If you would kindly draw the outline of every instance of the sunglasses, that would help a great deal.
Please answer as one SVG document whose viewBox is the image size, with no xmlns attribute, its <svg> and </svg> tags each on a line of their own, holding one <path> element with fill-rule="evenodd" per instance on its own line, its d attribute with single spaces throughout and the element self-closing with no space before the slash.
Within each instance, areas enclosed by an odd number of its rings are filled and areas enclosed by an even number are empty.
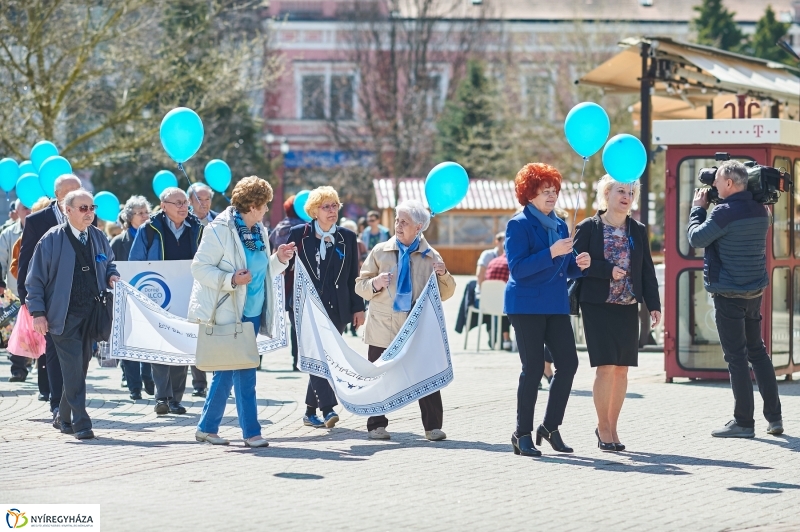
<svg viewBox="0 0 800 532">
<path fill-rule="evenodd" d="M 76 208 L 82 213 L 95 212 L 95 211 L 97 207 L 96 205 L 81 205 Z"/>
</svg>

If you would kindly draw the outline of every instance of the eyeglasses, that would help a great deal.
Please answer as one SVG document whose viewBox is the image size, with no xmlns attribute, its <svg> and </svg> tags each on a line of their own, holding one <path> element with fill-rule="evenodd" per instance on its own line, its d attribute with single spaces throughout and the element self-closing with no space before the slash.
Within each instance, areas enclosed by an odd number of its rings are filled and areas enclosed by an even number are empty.
<svg viewBox="0 0 800 532">
<path fill-rule="evenodd" d="M 82 213 L 86 213 L 90 211 L 94 213 L 97 207 L 96 205 L 81 205 L 76 208 Z"/>
<path fill-rule="evenodd" d="M 559 192 L 554 190 L 552 191 L 540 191 L 539 194 L 544 195 L 550 197 L 558 197 L 559 193 Z"/>
<path fill-rule="evenodd" d="M 190 203 L 188 201 L 174 202 L 167 201 L 163 201 L 163 203 L 166 203 L 174 205 L 179 208 L 187 207 Z"/>
<path fill-rule="evenodd" d="M 336 211 L 340 210 L 341 204 L 339 203 L 336 203 L 332 204 L 325 204 L 320 206 L 319 209 L 320 209 L 327 212 Z"/>
<path fill-rule="evenodd" d="M 377 222 L 378 220 L 378 218 L 370 218 L 369 217 L 368 222 Z"/>
</svg>

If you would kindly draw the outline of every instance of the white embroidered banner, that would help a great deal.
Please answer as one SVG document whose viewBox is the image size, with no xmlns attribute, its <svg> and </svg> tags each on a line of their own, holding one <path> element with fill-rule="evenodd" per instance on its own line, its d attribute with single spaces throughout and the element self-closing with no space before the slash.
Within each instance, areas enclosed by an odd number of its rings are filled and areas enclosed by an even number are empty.
<svg viewBox="0 0 800 532">
<path fill-rule="evenodd" d="M 438 285 L 433 273 L 426 286 L 395 339 L 374 364 L 348 346 L 329 318 L 309 276 L 299 259 L 295 264 L 294 302 L 296 327 L 298 338 L 300 368 L 305 372 L 328 379 L 342 405 L 351 413 L 367 416 L 386 414 L 401 408 L 448 385 L 454 379 L 447 334 Z"/>
<path fill-rule="evenodd" d="M 114 297 L 114 316 L 110 341 L 111 358 L 134 360 L 170 365 L 194 365 L 197 341 L 198 324 L 166 311 L 149 297 L 124 281 L 120 281 L 115 284 Z M 256 338 L 259 352 L 263 354 L 287 346 L 284 301 L 283 276 L 279 275 L 273 279 L 276 296 L 273 329 L 275 333 L 274 339 L 259 334 Z M 191 283 L 191 276 L 184 275 Z"/>
</svg>

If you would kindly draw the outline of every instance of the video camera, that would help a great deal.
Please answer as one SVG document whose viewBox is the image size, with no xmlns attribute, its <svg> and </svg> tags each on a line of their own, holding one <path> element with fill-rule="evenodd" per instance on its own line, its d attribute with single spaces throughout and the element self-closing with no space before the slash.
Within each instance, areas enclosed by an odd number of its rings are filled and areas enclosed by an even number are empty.
<svg viewBox="0 0 800 532">
<path fill-rule="evenodd" d="M 793 184 L 789 174 L 783 168 L 779 169 L 772 167 L 762 166 L 753 161 L 748 161 L 742 164 L 747 167 L 748 180 L 746 189 L 751 192 L 754 200 L 764 205 L 769 205 L 777 203 L 781 192 L 787 192 Z M 699 171 L 699 182 L 709 187 L 708 196 L 710 203 L 716 204 L 721 201 L 717 189 L 713 184 L 718 168 L 716 166 L 709 168 L 704 168 Z M 726 161 L 731 159 L 730 154 L 725 152 L 716 152 L 715 161 Z"/>
</svg>

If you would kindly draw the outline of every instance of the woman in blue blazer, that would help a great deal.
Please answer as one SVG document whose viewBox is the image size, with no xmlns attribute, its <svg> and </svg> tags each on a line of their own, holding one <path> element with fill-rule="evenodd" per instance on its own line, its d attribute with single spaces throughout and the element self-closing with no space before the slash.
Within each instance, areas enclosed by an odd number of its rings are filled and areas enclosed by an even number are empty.
<svg viewBox="0 0 800 532">
<path fill-rule="evenodd" d="M 534 446 L 532 438 L 534 410 L 538 393 L 538 386 L 544 371 L 544 345 L 552 352 L 556 370 L 551 382 L 548 402 L 543 423 L 537 428 L 536 445 L 544 438 L 558 452 L 573 452 L 562 440 L 558 428 L 562 422 L 578 362 L 576 347 L 569 314 L 569 302 L 567 292 L 567 279 L 581 277 L 592 261 L 587 253 L 575 254 L 567 225 L 553 213 L 563 179 L 555 167 L 542 163 L 532 163 L 524 166 L 515 177 L 515 188 L 518 201 L 524 208 L 507 223 L 505 248 L 511 274 L 506 289 L 504 307 L 516 332 L 522 366 L 517 395 L 517 427 L 512 439 L 514 453 L 526 456 L 540 456 L 541 452 Z"/>
</svg>

